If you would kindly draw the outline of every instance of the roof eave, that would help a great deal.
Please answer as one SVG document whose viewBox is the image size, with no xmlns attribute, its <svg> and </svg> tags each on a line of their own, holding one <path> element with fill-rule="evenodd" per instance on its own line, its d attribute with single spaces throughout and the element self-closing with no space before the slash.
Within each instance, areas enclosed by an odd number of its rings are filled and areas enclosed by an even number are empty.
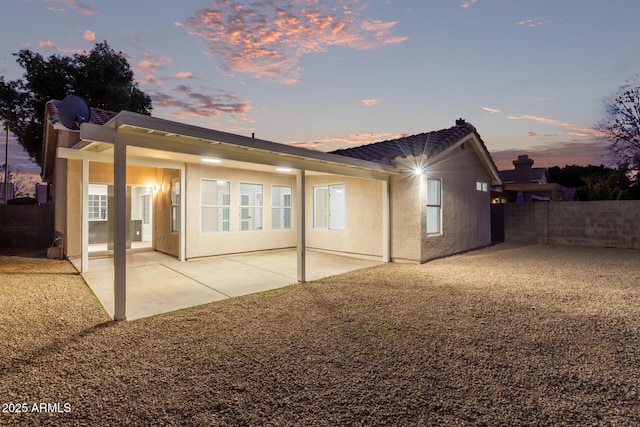
<svg viewBox="0 0 640 427">
<path fill-rule="evenodd" d="M 81 125 L 81 141 L 74 149 L 87 149 L 95 143 L 113 143 L 118 132 L 126 131 L 144 132 L 151 137 L 183 137 L 188 138 L 192 141 L 205 143 L 209 146 L 214 143 L 246 150 L 253 150 L 306 160 L 310 163 L 329 163 L 339 167 L 354 168 L 371 171 L 380 174 L 394 174 L 399 172 L 394 166 L 377 163 L 308 149 L 229 133 L 162 119 L 126 111 L 122 111 L 110 120 L 103 126 L 88 124 Z"/>
</svg>

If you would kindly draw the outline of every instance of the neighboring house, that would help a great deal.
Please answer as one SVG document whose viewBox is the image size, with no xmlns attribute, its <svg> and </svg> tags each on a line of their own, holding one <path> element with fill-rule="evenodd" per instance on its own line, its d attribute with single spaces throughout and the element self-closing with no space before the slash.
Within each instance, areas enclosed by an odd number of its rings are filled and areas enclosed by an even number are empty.
<svg viewBox="0 0 640 427">
<path fill-rule="evenodd" d="M 52 183 L 56 235 L 62 238 L 65 256 L 82 258 L 82 270 L 87 270 L 90 251 L 114 251 L 116 282 L 123 281 L 124 251 L 142 247 L 170 254 L 181 260 L 224 254 L 298 247 L 298 279 L 304 282 L 304 249 L 314 249 L 390 262 L 421 262 L 491 244 L 489 186 L 501 184 L 499 174 L 480 136 L 472 125 L 466 123 L 444 130 L 327 153 L 193 126 L 125 111 L 114 113 L 93 109 L 89 123 L 83 123 L 78 131 L 68 130 L 58 121 L 58 101 L 49 101 L 46 108 L 43 180 Z"/>
<path fill-rule="evenodd" d="M 525 155 L 519 155 L 517 160 L 513 161 L 515 169 L 499 171 L 502 182 L 502 184 L 497 186 L 492 186 L 492 203 L 524 202 L 541 201 L 569 201 L 575 199 L 575 189 L 566 188 L 556 183 L 550 183 L 548 168 L 533 168 L 534 160 Z"/>
</svg>

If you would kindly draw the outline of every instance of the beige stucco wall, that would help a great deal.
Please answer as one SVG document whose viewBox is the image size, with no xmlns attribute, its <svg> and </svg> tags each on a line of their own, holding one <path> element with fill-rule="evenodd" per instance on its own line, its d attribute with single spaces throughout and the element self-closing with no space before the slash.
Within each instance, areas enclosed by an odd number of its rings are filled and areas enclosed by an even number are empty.
<svg viewBox="0 0 640 427">
<path fill-rule="evenodd" d="M 179 233 L 175 232 L 171 232 L 170 216 L 171 202 L 171 189 L 172 179 L 180 179 L 180 171 L 173 169 L 157 169 L 157 183 L 161 186 L 161 190 L 154 193 L 154 246 L 155 250 L 166 253 L 173 256 L 179 257 Z"/>
<path fill-rule="evenodd" d="M 126 179 L 127 185 L 151 186 L 151 187 L 158 183 L 157 168 L 153 167 L 127 165 L 127 175 Z M 89 162 L 89 183 L 102 184 L 113 184 L 113 169 L 114 167 L 112 163 Z"/>
<path fill-rule="evenodd" d="M 491 178 L 487 170 L 483 168 L 470 142 L 466 142 L 463 147 L 457 148 L 443 160 L 438 163 L 430 165 L 426 173 L 427 177 L 438 178 L 442 180 L 442 235 L 426 235 L 426 196 L 422 190 L 421 235 L 421 263 L 432 259 L 481 247 L 491 244 L 490 193 L 476 190 L 476 181 L 485 182 L 490 186 Z"/>
<path fill-rule="evenodd" d="M 306 239 L 307 247 L 317 249 L 361 255 L 378 257 L 382 256 L 382 182 L 373 180 L 352 178 L 338 175 L 328 175 L 314 176 L 306 176 Z M 313 228 L 313 187 L 327 184 L 345 184 L 345 230 L 322 230 Z"/>
<path fill-rule="evenodd" d="M 82 225 L 81 221 L 82 209 L 82 160 L 67 160 L 66 208 L 65 229 L 64 233 L 65 237 L 65 246 L 64 251 L 67 257 L 81 256 L 81 247 Z"/>
<path fill-rule="evenodd" d="M 390 198 L 391 244 L 391 261 L 396 262 L 408 262 L 419 263 L 421 259 L 421 233 L 424 229 L 422 209 L 424 189 L 420 178 L 407 171 L 399 175 L 392 176 L 390 180 Z"/>
<path fill-rule="evenodd" d="M 186 257 L 190 258 L 233 253 L 295 247 L 296 243 L 295 226 L 296 228 L 295 214 L 297 203 L 295 191 L 295 176 L 291 174 L 268 173 L 212 166 L 188 164 L 186 170 Z M 200 227 L 201 222 L 200 189 L 201 179 L 230 180 L 230 232 L 201 232 Z M 247 231 L 239 231 L 239 186 L 240 182 L 263 184 L 263 230 Z M 271 230 L 271 185 L 284 185 L 292 187 L 293 224 L 292 230 Z"/>
<path fill-rule="evenodd" d="M 69 166 L 69 162 L 73 162 L 65 159 L 57 158 L 54 161 L 54 169 L 51 198 L 55 206 L 54 211 L 54 231 L 55 237 L 61 237 L 63 242 L 63 250 L 65 255 L 69 256 L 69 247 L 74 252 L 79 253 L 79 239 L 77 242 L 73 238 L 69 240 L 67 234 L 67 224 L 73 220 L 78 221 L 79 217 L 72 214 L 72 219 L 69 218 L 68 211 L 69 204 L 67 199 L 68 185 L 67 171 Z M 72 146 L 79 141 L 79 134 L 76 132 L 68 132 L 56 131 L 57 146 L 66 148 Z M 55 132 L 50 126 L 48 132 Z M 75 161 L 76 163 L 81 165 L 80 161 Z M 71 166 L 72 171 L 77 168 Z M 73 186 L 78 183 L 71 183 Z"/>
</svg>

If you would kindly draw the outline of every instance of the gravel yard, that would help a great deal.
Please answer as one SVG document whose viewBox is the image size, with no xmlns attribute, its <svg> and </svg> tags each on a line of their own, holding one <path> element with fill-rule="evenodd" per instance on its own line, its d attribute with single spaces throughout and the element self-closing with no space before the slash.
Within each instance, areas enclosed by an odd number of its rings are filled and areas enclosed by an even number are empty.
<svg viewBox="0 0 640 427">
<path fill-rule="evenodd" d="M 600 248 L 504 244 L 420 265 L 385 265 L 269 292 L 227 300 L 164 315 L 128 322 L 110 322 L 82 279 L 68 262 L 32 258 L 0 257 L 0 342 L 0 425 L 366 425 L 640 425 L 640 251 Z"/>
</svg>

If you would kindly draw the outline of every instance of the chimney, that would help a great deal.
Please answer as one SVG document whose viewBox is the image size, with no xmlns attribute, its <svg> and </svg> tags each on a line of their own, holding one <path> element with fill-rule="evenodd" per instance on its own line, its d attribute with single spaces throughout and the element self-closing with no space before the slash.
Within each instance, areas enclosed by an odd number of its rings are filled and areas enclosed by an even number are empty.
<svg viewBox="0 0 640 427">
<path fill-rule="evenodd" d="M 529 159 L 528 155 L 519 155 L 517 160 L 514 160 L 513 163 L 515 167 L 515 183 L 523 184 L 527 184 L 531 183 L 532 179 L 531 167 L 534 163 L 533 159 Z"/>
</svg>

